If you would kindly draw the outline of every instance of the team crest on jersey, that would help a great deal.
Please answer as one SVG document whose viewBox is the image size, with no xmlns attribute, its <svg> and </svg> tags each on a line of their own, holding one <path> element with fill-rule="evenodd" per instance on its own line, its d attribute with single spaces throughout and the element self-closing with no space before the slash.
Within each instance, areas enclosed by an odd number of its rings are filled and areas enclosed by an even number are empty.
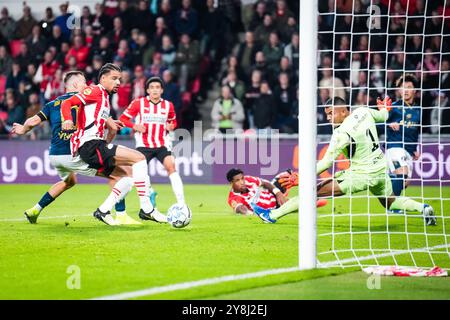
<svg viewBox="0 0 450 320">
<path fill-rule="evenodd" d="M 54 102 L 54 106 L 58 106 L 61 102 L 60 100 L 57 100 Z"/>
<path fill-rule="evenodd" d="M 92 91 L 90 88 L 86 88 L 85 90 L 84 88 L 83 94 L 88 95 L 89 95 L 93 92 Z"/>
<path fill-rule="evenodd" d="M 412 114 L 407 114 L 406 117 L 407 119 L 411 119 L 412 118 Z"/>
<path fill-rule="evenodd" d="M 234 200 L 231 202 L 231 205 L 234 209 L 236 207 L 238 203 Z"/>
</svg>

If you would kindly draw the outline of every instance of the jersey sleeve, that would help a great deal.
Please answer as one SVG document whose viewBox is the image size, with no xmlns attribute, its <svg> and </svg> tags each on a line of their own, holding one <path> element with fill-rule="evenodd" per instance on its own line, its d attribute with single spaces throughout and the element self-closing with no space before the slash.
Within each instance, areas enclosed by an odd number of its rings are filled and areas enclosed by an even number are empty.
<svg viewBox="0 0 450 320">
<path fill-rule="evenodd" d="M 129 128 L 133 128 L 134 124 L 131 120 L 132 119 L 139 113 L 140 108 L 140 104 L 139 99 L 134 99 L 127 108 L 122 114 L 119 119 L 121 121 Z"/>
<path fill-rule="evenodd" d="M 389 117 L 389 111 L 385 108 L 379 110 L 368 108 L 368 110 L 375 122 L 379 123 L 381 122 L 385 122 Z"/>
<path fill-rule="evenodd" d="M 99 87 L 97 86 L 88 86 L 79 93 L 78 92 L 75 96 L 81 101 L 83 105 L 85 105 L 96 102 L 102 97 L 102 93 Z"/>
<path fill-rule="evenodd" d="M 242 205 L 246 206 L 244 199 L 230 192 L 228 199 L 228 203 L 235 213 L 238 207 Z"/>
<path fill-rule="evenodd" d="M 329 168 L 330 168 L 336 158 L 344 151 L 345 147 L 349 145 L 351 140 L 350 136 L 347 133 L 339 131 L 335 131 L 332 137 L 331 141 L 325 154 L 323 158 L 318 162 L 317 167 L 317 174 L 320 174 Z"/>
<path fill-rule="evenodd" d="M 260 178 L 252 176 L 245 176 L 244 178 L 247 183 L 253 183 L 257 185 L 258 187 L 261 186 L 262 182 Z"/>
<path fill-rule="evenodd" d="M 45 104 L 44 108 L 37 113 L 37 116 L 42 120 L 40 121 L 45 121 L 49 120 L 50 116 L 50 110 L 53 104 L 52 102 L 47 102 L 49 103 Z"/>
<path fill-rule="evenodd" d="M 174 106 L 172 102 L 169 102 L 169 110 L 167 122 L 175 125 L 175 129 L 177 126 L 176 114 L 175 111 Z"/>
</svg>

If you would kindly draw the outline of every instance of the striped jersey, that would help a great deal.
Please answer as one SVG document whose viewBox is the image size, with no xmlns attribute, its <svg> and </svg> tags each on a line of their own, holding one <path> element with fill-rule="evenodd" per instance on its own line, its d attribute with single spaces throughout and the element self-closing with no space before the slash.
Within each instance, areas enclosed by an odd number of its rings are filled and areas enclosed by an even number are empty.
<svg viewBox="0 0 450 320">
<path fill-rule="evenodd" d="M 150 148 L 169 147 L 169 141 L 167 124 L 172 123 L 176 123 L 176 116 L 173 104 L 170 101 L 162 99 L 156 104 L 149 100 L 149 96 L 133 100 L 126 110 L 125 110 L 120 119 L 123 120 L 135 119 L 134 124 L 144 125 L 147 130 L 143 133 L 136 131 L 134 135 L 136 143 L 136 148 L 141 147 Z M 123 121 L 126 125 L 130 121 Z M 129 119 L 124 119 L 125 117 Z"/>
<path fill-rule="evenodd" d="M 251 176 L 244 176 L 245 184 L 249 192 L 245 193 L 240 193 L 230 190 L 228 198 L 228 203 L 236 212 L 236 208 L 240 205 L 245 205 L 248 209 L 252 210 L 250 203 L 254 203 L 259 206 L 265 209 L 272 209 L 276 208 L 277 204 L 276 198 L 273 193 L 268 190 L 260 187 L 262 182 L 260 178 Z"/>
<path fill-rule="evenodd" d="M 81 92 L 75 95 L 81 101 L 81 105 L 78 110 L 77 117 L 77 129 L 73 135 L 71 141 L 72 154 L 75 154 L 80 147 L 86 142 L 92 140 L 104 140 L 105 134 L 106 122 L 110 115 L 110 110 L 109 95 L 104 87 L 100 84 L 96 85 L 92 85 L 87 87 Z"/>
</svg>

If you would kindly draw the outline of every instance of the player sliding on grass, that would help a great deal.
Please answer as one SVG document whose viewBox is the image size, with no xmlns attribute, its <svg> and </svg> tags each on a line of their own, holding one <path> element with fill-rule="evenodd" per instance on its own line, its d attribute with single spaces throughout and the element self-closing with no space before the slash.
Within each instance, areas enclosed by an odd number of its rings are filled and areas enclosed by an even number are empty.
<svg viewBox="0 0 450 320">
<path fill-rule="evenodd" d="M 72 158 L 70 147 L 70 139 L 74 130 L 63 132 L 61 129 L 61 102 L 77 93 L 86 87 L 86 80 L 84 74 L 80 71 L 71 71 L 66 73 L 63 80 L 66 89 L 66 93 L 52 101 L 48 102 L 38 114 L 26 120 L 23 125 L 14 122 L 12 132 L 19 135 L 25 134 L 44 121 L 48 121 L 52 129 L 52 136 L 49 154 L 50 162 L 56 169 L 61 180 L 53 185 L 43 196 L 37 204 L 24 212 L 26 217 L 30 223 L 36 223 L 41 211 L 64 192 L 74 186 L 77 183 L 76 174 L 88 176 L 97 176 L 97 169 L 91 168 L 79 157 Z M 115 205 L 117 220 L 123 224 L 134 224 L 139 222 L 134 220 L 126 214 L 125 207 L 125 202 L 123 198 Z M 121 182 L 125 188 L 131 190 L 132 186 L 132 179 L 126 179 Z M 117 177 L 111 176 L 109 182 L 112 189 L 118 180 Z M 71 110 L 74 120 L 76 116 L 76 107 Z M 114 126 L 114 122 L 109 124 Z"/>
<path fill-rule="evenodd" d="M 280 185 L 279 181 L 280 175 L 286 179 L 293 173 L 289 170 L 279 174 L 270 182 L 266 180 L 251 176 L 244 175 L 243 171 L 239 169 L 233 168 L 227 172 L 227 179 L 231 186 L 228 198 L 228 203 L 233 209 L 235 213 L 244 214 L 252 214 L 253 212 L 252 206 L 255 204 L 258 207 L 270 210 L 276 214 L 276 208 L 288 205 L 293 202 L 298 202 L 297 197 L 289 200 L 286 197 L 291 185 L 289 185 L 287 189 Z M 326 205 L 327 201 L 323 199 L 318 201 L 317 206 L 320 207 Z"/>
<path fill-rule="evenodd" d="M 176 120 L 176 116 L 172 102 L 165 100 L 161 98 L 164 88 L 162 79 L 158 77 L 151 77 L 146 82 L 146 91 L 148 95 L 134 100 L 131 103 L 121 116 L 120 119 L 124 125 L 135 130 L 136 149 L 144 154 L 148 164 L 155 156 L 166 170 L 170 179 L 173 191 L 180 206 L 185 206 L 185 200 L 182 180 L 175 167 L 175 159 L 171 151 L 171 142 L 168 133 L 176 128 L 177 124 Z M 153 190 L 151 193 L 151 200 L 156 194 Z M 134 123 L 130 120 L 135 119 Z M 154 197 L 152 202 L 154 205 Z"/>
<path fill-rule="evenodd" d="M 148 175 L 148 170 L 144 154 L 120 145 L 109 144 L 105 139 L 106 122 L 110 117 L 110 108 L 109 95 L 117 92 L 120 84 L 121 74 L 121 68 L 108 62 L 99 70 L 99 84 L 89 86 L 79 93 L 62 102 L 61 111 L 64 120 L 62 126 L 63 130 L 71 130 L 74 125 L 71 110 L 72 106 L 80 106 L 77 115 L 77 129 L 71 139 L 71 149 L 74 156 L 78 155 L 92 168 L 96 169 L 105 176 L 124 176 L 120 166 L 131 166 L 133 179 L 140 201 L 140 208 L 139 217 L 144 220 L 151 220 L 163 223 L 167 223 L 167 217 L 159 212 L 150 202 L 149 195 L 150 179 Z M 110 212 L 115 203 L 119 201 L 124 190 L 116 187 L 101 206 L 93 213 L 94 217 L 103 222 L 110 225 L 116 224 Z"/>
<path fill-rule="evenodd" d="M 436 225 L 436 220 L 433 208 L 427 204 L 423 204 L 406 197 L 395 197 L 390 178 L 387 173 L 387 165 L 385 157 L 379 146 L 378 136 L 375 125 L 376 122 L 384 122 L 388 117 L 392 102 L 388 96 L 382 102 L 379 98 L 377 102 L 379 110 L 362 107 L 351 113 L 343 98 L 335 97 L 333 102 L 329 102 L 325 110 L 328 121 L 335 126 L 331 141 L 326 153 L 317 165 L 317 174 L 320 174 L 332 166 L 334 160 L 343 152 L 349 160 L 351 164 L 348 170 L 337 172 L 334 178 L 323 181 L 317 186 L 317 196 L 322 197 L 341 196 L 363 191 L 368 189 L 376 196 L 384 207 L 391 210 L 417 211 L 421 212 L 425 220 L 426 225 Z M 282 216 L 298 209 L 298 202 L 276 214 L 255 205 L 254 210 L 264 221 L 273 223 Z"/>
</svg>

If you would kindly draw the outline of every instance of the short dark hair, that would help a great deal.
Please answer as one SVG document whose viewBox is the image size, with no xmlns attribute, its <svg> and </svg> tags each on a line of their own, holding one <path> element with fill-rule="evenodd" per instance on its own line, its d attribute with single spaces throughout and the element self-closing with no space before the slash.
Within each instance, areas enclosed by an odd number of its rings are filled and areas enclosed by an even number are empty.
<svg viewBox="0 0 450 320">
<path fill-rule="evenodd" d="M 331 98 L 326 101 L 325 106 L 327 108 L 334 106 L 346 106 L 349 111 L 349 106 L 347 105 L 345 100 L 342 98 L 338 96 L 333 97 L 335 98 Z"/>
<path fill-rule="evenodd" d="M 75 76 L 80 75 L 84 77 L 85 77 L 85 75 L 82 71 L 78 71 L 74 70 L 75 71 L 68 71 L 68 72 L 64 74 L 63 79 L 64 84 L 66 84 L 71 78 Z"/>
<path fill-rule="evenodd" d="M 417 78 L 414 74 L 410 73 L 407 73 L 398 78 L 396 82 L 396 87 L 398 88 L 402 87 L 404 82 L 412 82 L 415 89 L 417 86 L 418 82 Z"/>
<path fill-rule="evenodd" d="M 147 80 L 145 84 L 145 89 L 148 89 L 149 85 L 154 82 L 156 82 L 160 83 L 161 87 L 164 88 L 164 84 L 162 79 L 160 77 L 154 76 L 155 77 L 151 77 L 148 79 Z"/>
<path fill-rule="evenodd" d="M 234 177 L 239 174 L 243 174 L 243 171 L 241 169 L 235 168 L 230 169 L 227 173 L 226 177 L 227 177 L 228 182 L 232 182 Z"/>
<path fill-rule="evenodd" d="M 106 63 L 106 64 L 102 66 L 99 72 L 98 79 L 99 80 L 100 80 L 102 76 L 107 74 L 111 72 L 112 71 L 116 71 L 121 72 L 121 68 L 118 66 L 112 63 Z"/>
</svg>

